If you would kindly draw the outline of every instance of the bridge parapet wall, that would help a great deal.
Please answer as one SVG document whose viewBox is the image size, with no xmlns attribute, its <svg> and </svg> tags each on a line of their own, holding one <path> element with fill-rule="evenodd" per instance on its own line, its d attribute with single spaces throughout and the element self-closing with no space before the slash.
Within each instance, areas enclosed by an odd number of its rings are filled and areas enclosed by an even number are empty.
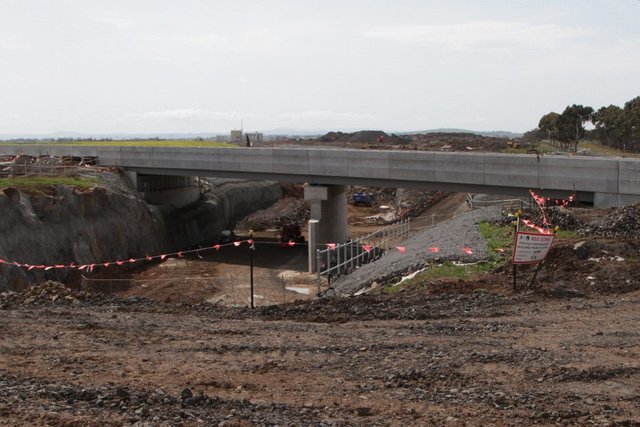
<svg viewBox="0 0 640 427">
<path fill-rule="evenodd" d="M 265 147 L 243 148 L 122 147 L 109 147 L 12 145 L 0 147 L 0 152 L 9 153 L 97 156 L 101 165 L 113 165 L 148 174 L 171 175 L 213 176 L 311 183 L 323 185 L 367 185 L 500 194 L 520 196 L 527 194 L 528 189 L 542 189 L 552 197 L 565 196 L 575 191 L 594 201 L 606 199 L 609 205 L 615 194 L 619 204 L 640 200 L 640 160 L 632 159 L 562 156 L 546 156 L 486 153 L 455 153 L 412 151 L 366 150 L 320 148 L 273 148 Z M 596 194 L 609 195 L 595 198 Z"/>
</svg>

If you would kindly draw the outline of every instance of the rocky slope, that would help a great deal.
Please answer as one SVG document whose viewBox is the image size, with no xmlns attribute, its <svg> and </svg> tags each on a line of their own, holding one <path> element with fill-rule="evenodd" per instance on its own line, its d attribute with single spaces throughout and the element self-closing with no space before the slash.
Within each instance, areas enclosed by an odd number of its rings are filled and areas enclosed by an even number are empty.
<svg viewBox="0 0 640 427">
<path fill-rule="evenodd" d="M 0 258 L 7 261 L 33 265 L 82 264 L 121 260 L 182 249 L 214 241 L 220 232 L 239 218 L 256 209 L 264 208 L 280 198 L 281 190 L 278 183 L 226 181 L 218 180 L 207 186 L 201 201 L 176 211 L 169 207 L 148 205 L 132 190 L 124 177 L 114 172 L 102 172 L 99 186 L 83 191 L 65 185 L 48 188 L 47 194 L 27 194 L 14 188 L 7 188 L 0 193 L 0 236 Z M 0 265 L 0 289 L 20 289 L 29 283 L 49 279 L 72 281 L 78 272 L 72 269 L 28 269 L 5 263 Z"/>
</svg>

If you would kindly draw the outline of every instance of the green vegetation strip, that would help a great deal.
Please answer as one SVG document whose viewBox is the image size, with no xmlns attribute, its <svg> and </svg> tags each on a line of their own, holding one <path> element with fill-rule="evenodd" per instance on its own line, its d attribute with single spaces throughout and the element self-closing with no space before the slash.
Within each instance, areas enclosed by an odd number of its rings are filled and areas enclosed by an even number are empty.
<svg viewBox="0 0 640 427">
<path fill-rule="evenodd" d="M 6 178 L 0 179 L 0 190 L 3 190 L 7 188 L 16 188 L 23 191 L 35 194 L 44 194 L 46 189 L 56 186 L 63 185 L 69 186 L 81 189 L 87 189 L 95 186 L 100 181 L 96 178 L 74 177 L 17 177 L 13 178 Z"/>
<path fill-rule="evenodd" d="M 512 248 L 514 240 L 514 227 L 509 225 L 497 225 L 484 221 L 479 223 L 478 227 L 481 234 L 487 241 L 487 248 L 491 261 L 498 261 L 499 257 L 497 250 L 501 249 L 505 250 L 509 248 Z"/>
<path fill-rule="evenodd" d="M 123 146 L 127 147 L 131 146 L 144 147 L 203 147 L 201 148 L 218 147 L 237 148 L 237 145 L 228 143 L 185 139 L 183 140 L 94 140 L 88 141 L 83 140 L 71 141 L 57 141 L 53 142 L 49 141 L 8 142 L 1 142 L 1 145 L 36 145 L 59 146 Z"/>
</svg>

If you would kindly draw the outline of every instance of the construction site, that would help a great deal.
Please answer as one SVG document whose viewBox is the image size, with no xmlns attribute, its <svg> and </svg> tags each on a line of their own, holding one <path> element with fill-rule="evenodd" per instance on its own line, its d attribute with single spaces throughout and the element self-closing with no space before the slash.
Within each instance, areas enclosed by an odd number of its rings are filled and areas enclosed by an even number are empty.
<svg viewBox="0 0 640 427">
<path fill-rule="evenodd" d="M 531 198 L 516 200 L 470 194 L 355 187 L 347 194 L 350 242 L 327 259 L 324 274 L 309 273 L 305 223 L 310 215 L 299 187 L 283 185 L 278 201 L 237 219 L 229 229 L 210 238 L 208 245 L 195 245 L 173 253 L 160 247 L 126 269 L 116 264 L 69 276 L 67 284 L 50 277 L 30 286 L 22 285 L 0 292 L 0 425 L 102 426 L 107 425 L 208 425 L 231 426 L 292 425 L 336 426 L 361 425 L 636 425 L 640 419 L 640 342 L 637 328 L 640 299 L 640 204 L 608 209 L 585 208 L 562 200 L 542 210 Z M 558 227 L 553 246 L 542 264 L 513 267 L 513 224 L 515 220 Z M 17 277 L 15 269 L 32 270 L 14 254 L 0 266 L 5 277 Z M 27 195 L 46 226 L 52 224 L 53 207 L 38 212 L 45 196 Z M 5 213 L 16 200 L 26 200 L 23 193 L 4 190 Z M 79 195 L 86 203 L 103 194 L 94 188 Z M 499 244 L 482 229 L 507 233 Z M 103 178 L 110 183 L 109 198 L 119 194 L 113 178 Z M 118 223 L 112 223 L 111 234 L 119 235 Z M 64 200 L 51 194 L 59 210 Z M 14 241 L 10 229 L 4 230 L 8 242 Z M 61 273 L 41 268 L 42 274 Z"/>
</svg>

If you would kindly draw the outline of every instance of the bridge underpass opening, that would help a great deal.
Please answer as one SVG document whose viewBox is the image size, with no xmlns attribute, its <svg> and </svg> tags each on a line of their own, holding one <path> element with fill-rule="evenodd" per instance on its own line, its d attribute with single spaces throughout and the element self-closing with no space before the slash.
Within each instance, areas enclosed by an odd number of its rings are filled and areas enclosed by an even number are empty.
<svg viewBox="0 0 640 427">
<path fill-rule="evenodd" d="M 192 176 L 170 175 L 151 175 L 138 173 L 134 171 L 127 171 L 126 173 L 133 186 L 141 195 L 146 202 L 153 205 L 172 205 L 177 208 L 182 208 L 200 199 L 200 188 L 197 182 L 197 178 Z"/>
</svg>

